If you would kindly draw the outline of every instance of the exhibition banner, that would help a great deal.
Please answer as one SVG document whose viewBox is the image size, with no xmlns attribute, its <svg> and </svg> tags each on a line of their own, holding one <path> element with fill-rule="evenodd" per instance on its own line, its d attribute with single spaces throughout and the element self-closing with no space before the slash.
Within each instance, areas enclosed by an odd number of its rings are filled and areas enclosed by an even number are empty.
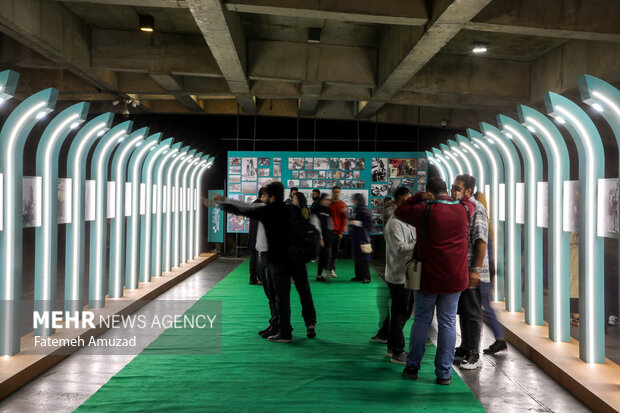
<svg viewBox="0 0 620 413">
<path fill-rule="evenodd" d="M 377 234 L 381 233 L 386 218 L 385 211 L 386 201 L 389 207 L 391 198 L 395 190 L 400 186 L 409 187 L 413 193 L 424 191 L 427 179 L 427 158 L 424 152 L 280 152 L 232 151 L 228 153 L 227 172 L 227 197 L 248 203 L 256 199 L 259 188 L 273 181 L 281 181 L 287 190 L 296 187 L 305 194 L 310 205 L 312 189 L 330 193 L 334 186 L 341 187 L 341 199 L 348 205 L 351 213 L 353 208 L 352 198 L 355 193 L 361 193 L 365 198 L 373 220 L 374 228 L 372 233 Z M 227 214 L 228 232 L 247 233 L 249 228 L 249 219 L 239 216 Z"/>
<path fill-rule="evenodd" d="M 217 208 L 208 208 L 208 242 L 214 242 L 219 243 L 224 242 L 224 214 L 222 210 Z M 224 196 L 224 190 L 210 190 L 208 193 L 208 198 L 212 199 L 214 195 L 219 195 Z M 200 204 L 196 206 L 201 209 L 202 205 Z"/>
</svg>

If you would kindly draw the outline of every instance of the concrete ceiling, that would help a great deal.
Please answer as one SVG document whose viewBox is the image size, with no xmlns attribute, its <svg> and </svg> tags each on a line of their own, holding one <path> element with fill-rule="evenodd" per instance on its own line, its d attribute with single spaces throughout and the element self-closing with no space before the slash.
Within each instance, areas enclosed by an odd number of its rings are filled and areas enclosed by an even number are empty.
<svg viewBox="0 0 620 413">
<path fill-rule="evenodd" d="M 377 119 L 381 121 L 459 128 L 476 127 L 480 121 L 493 121 L 498 113 L 514 114 L 518 103 L 540 106 L 543 92 L 575 93 L 577 76 L 588 73 L 613 83 L 620 81 L 620 11 L 615 0 L 408 0 L 173 0 L 5 0 L 0 11 L 0 67 L 16 69 L 22 74 L 17 98 L 51 86 L 60 89 L 61 108 L 81 100 L 92 101 L 92 111 L 134 111 L 158 113 L 233 113 L 349 119 Z M 150 34 L 138 31 L 139 14 L 154 16 L 156 31 Z M 308 28 L 322 28 L 320 44 L 307 43 Z M 473 55 L 471 49 L 474 42 L 485 42 L 490 50 L 484 55 Z M 124 104 L 130 99 L 141 102 L 137 108 Z"/>
</svg>

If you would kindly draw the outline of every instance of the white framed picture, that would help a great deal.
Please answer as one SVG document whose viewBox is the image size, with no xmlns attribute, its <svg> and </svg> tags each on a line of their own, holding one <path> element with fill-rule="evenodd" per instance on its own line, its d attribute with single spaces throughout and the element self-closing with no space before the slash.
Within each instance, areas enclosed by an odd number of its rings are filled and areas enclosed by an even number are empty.
<svg viewBox="0 0 620 413">
<path fill-rule="evenodd" d="M 579 181 L 565 181 L 563 189 L 564 190 L 563 197 L 563 230 L 567 232 L 577 232 L 578 230 L 579 193 Z"/>
<path fill-rule="evenodd" d="M 42 181 L 41 177 L 23 177 L 23 191 L 22 195 L 23 203 L 22 207 L 23 223 L 23 227 L 37 227 L 41 226 L 42 193 Z"/>
<path fill-rule="evenodd" d="M 618 178 L 613 178 L 611 179 L 599 179 L 598 182 L 597 222 L 598 232 L 597 230 L 598 236 L 604 237 L 617 238 L 619 230 L 618 213 L 619 215 L 619 191 Z"/>
<path fill-rule="evenodd" d="M 543 228 L 548 228 L 548 182 L 537 182 L 537 226 Z"/>
<path fill-rule="evenodd" d="M 71 222 L 71 216 L 72 208 L 71 210 L 72 200 L 72 180 L 68 178 L 59 178 L 57 183 L 58 193 L 58 208 L 57 215 L 59 224 L 66 224 Z"/>
<path fill-rule="evenodd" d="M 94 221 L 96 213 L 96 182 L 93 180 L 85 180 L 85 221 Z"/>
</svg>

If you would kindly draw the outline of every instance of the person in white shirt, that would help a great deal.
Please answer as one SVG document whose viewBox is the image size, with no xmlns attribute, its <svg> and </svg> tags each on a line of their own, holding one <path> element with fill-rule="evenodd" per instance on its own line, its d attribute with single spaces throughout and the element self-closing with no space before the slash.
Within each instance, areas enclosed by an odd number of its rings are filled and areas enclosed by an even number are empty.
<svg viewBox="0 0 620 413">
<path fill-rule="evenodd" d="M 411 315 L 413 308 L 413 295 L 411 290 L 405 288 L 405 265 L 412 256 L 416 241 L 416 231 L 414 227 L 400 220 L 395 216 L 391 216 L 384 228 L 384 235 L 386 246 L 386 258 L 385 279 L 390 290 L 391 304 L 389 333 L 387 347 L 387 355 L 391 357 L 391 362 L 405 366 L 407 354 L 404 350 L 405 346 L 405 341 L 403 333 L 403 327 Z M 399 206 L 412 195 L 410 190 L 405 187 L 398 187 L 394 194 L 395 208 Z"/>
</svg>

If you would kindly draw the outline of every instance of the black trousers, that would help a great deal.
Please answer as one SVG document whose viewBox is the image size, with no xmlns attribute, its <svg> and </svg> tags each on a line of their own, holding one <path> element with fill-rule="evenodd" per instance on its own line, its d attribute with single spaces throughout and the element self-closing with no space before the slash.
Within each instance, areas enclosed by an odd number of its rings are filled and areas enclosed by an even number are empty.
<svg viewBox="0 0 620 413">
<path fill-rule="evenodd" d="M 307 327 L 316 325 L 316 312 L 312 297 L 305 264 L 283 265 L 271 264 L 271 273 L 273 274 L 276 287 L 277 305 L 279 328 L 281 334 L 287 337 L 291 335 L 293 330 L 290 321 L 291 314 L 290 305 L 290 288 L 291 286 L 290 277 L 292 277 L 296 288 L 299 295 L 302 308 L 302 316 Z"/>
<path fill-rule="evenodd" d="M 458 310 L 461 333 L 461 348 L 467 351 L 478 352 L 480 344 L 482 324 L 481 296 L 480 287 L 466 289 L 461 293 L 458 304 Z"/>
<path fill-rule="evenodd" d="M 258 251 L 255 250 L 257 249 L 251 249 L 250 252 L 249 270 L 250 272 L 250 283 L 254 284 L 257 282 L 258 278 L 257 269 L 257 265 Z"/>
<path fill-rule="evenodd" d="M 329 266 L 326 268 L 329 270 L 334 270 L 335 272 L 336 266 L 336 261 L 340 247 L 341 242 L 341 238 L 340 238 L 338 233 L 332 231 L 330 235 L 331 235 L 331 255 L 329 261 Z"/>
<path fill-rule="evenodd" d="M 333 233 L 327 233 L 323 238 L 324 246 L 320 249 L 318 265 L 317 266 L 317 276 L 321 276 L 324 270 L 330 270 L 332 251 L 331 252 L 333 240 Z"/>
<path fill-rule="evenodd" d="M 258 278 L 262 283 L 265 294 L 267 298 L 270 312 L 269 326 L 275 331 L 279 331 L 278 313 L 276 303 L 276 286 L 273 277 L 270 273 L 267 261 L 267 252 L 258 253 L 257 262 L 257 272 Z"/>
<path fill-rule="evenodd" d="M 366 280 L 370 281 L 370 279 L 369 262 L 364 260 L 355 260 L 355 278 L 356 278 L 360 280 Z"/>
<path fill-rule="evenodd" d="M 404 326 L 412 314 L 413 308 L 413 295 L 412 290 L 406 289 L 403 284 L 393 284 L 388 282 L 391 300 L 390 323 L 388 339 L 388 350 L 391 350 L 395 355 L 404 352 L 405 342 L 403 331 Z"/>
</svg>

